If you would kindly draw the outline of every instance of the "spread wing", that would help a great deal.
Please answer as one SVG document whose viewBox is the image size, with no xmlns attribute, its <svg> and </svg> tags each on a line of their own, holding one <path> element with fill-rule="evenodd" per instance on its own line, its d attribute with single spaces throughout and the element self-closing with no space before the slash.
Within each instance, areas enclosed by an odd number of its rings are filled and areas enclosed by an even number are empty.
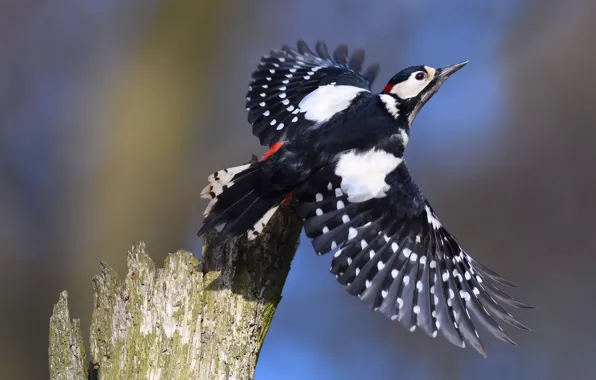
<svg viewBox="0 0 596 380">
<path fill-rule="evenodd" d="M 432 208 L 413 181 L 404 162 L 385 177 L 385 195 L 380 198 L 378 193 L 358 202 L 349 202 L 350 189 L 358 188 L 361 199 L 366 183 L 355 186 L 354 181 L 358 181 L 357 174 L 351 175 L 349 184 L 331 168 L 322 169 L 301 190 L 297 197 L 299 201 L 298 211 L 304 222 L 306 232 L 318 255 L 335 250 L 331 271 L 349 292 L 393 320 L 398 320 L 412 332 L 418 327 L 434 338 L 440 332 L 452 343 L 464 348 L 467 343 L 486 356 L 472 317 L 495 337 L 512 344 L 516 343 L 504 332 L 497 319 L 521 329 L 528 329 L 504 309 L 501 304 L 522 308 L 530 307 L 497 289 L 496 284 L 515 286 L 510 282 L 476 261 L 458 245 L 455 238 L 442 226 Z"/>
<path fill-rule="evenodd" d="M 252 75 L 252 79 L 247 96 L 246 106 L 248 111 L 248 121 L 253 127 L 253 134 L 260 139 L 261 144 L 270 146 L 279 141 L 290 140 L 304 129 L 315 124 L 318 120 L 308 117 L 305 109 L 301 109 L 301 100 L 321 86 L 329 85 L 342 86 L 338 94 L 325 93 L 327 95 L 343 97 L 362 90 L 370 91 L 371 85 L 379 72 L 379 64 L 370 65 L 362 74 L 365 52 L 359 48 L 349 57 L 347 46 L 341 45 L 330 55 L 324 42 L 316 42 L 314 53 L 304 41 L 298 41 L 296 49 L 285 46 L 280 50 L 274 50 L 269 55 L 262 57 L 257 69 Z"/>
</svg>

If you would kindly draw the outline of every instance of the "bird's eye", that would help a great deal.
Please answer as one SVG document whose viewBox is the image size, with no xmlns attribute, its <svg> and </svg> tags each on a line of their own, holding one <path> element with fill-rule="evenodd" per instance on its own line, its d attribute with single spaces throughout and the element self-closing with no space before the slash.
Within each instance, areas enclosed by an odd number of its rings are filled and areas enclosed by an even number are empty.
<svg viewBox="0 0 596 380">
<path fill-rule="evenodd" d="M 426 78 L 426 74 L 422 72 L 418 72 L 415 76 L 415 79 L 420 81 L 425 79 Z"/>
</svg>

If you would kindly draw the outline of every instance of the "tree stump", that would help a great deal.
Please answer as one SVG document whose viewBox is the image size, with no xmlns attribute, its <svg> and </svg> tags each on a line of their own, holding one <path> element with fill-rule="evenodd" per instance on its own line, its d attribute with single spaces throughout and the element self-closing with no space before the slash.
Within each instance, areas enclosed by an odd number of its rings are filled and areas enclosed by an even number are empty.
<svg viewBox="0 0 596 380">
<path fill-rule="evenodd" d="M 208 234 L 204 240 L 202 261 L 189 252 L 181 251 L 168 255 L 162 268 L 157 268 L 147 253 L 145 243 L 136 243 L 128 254 L 127 262 L 128 272 L 123 280 L 106 264 L 101 262 L 100 274 L 93 278 L 94 299 L 90 337 L 90 364 L 85 366 L 86 358 L 79 321 L 70 319 L 66 290 L 61 293 L 50 320 L 49 360 L 51 379 L 191 379 L 201 380 L 252 379 L 262 344 L 281 296 L 282 289 L 298 244 L 301 224 L 292 211 L 287 208 L 277 213 L 263 235 L 250 243 L 244 236 L 225 243 L 213 249 L 208 246 L 214 234 Z"/>
</svg>

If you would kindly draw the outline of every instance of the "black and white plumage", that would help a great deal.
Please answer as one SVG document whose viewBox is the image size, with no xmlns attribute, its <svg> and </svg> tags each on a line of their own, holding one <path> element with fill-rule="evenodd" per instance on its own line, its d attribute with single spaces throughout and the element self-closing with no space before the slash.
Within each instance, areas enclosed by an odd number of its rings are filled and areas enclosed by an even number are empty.
<svg viewBox="0 0 596 380">
<path fill-rule="evenodd" d="M 363 90 L 369 90 L 379 71 L 379 66 L 375 64 L 370 66 L 361 74 L 364 62 L 364 50 L 358 49 L 348 58 L 348 48 L 343 44 L 330 55 L 324 43 L 318 42 L 313 53 L 305 42 L 299 41 L 296 49 L 285 46 L 280 50 L 272 51 L 270 55 L 263 57 L 258 68 L 253 74 L 247 97 L 248 120 L 253 126 L 253 132 L 265 146 L 292 138 L 302 130 L 312 126 L 326 115 L 331 116 L 335 111 L 346 107 L 353 93 Z M 316 98 L 330 94 L 334 91 L 333 104 L 316 102 Z M 344 86 L 343 96 L 338 96 L 339 92 L 332 86 Z"/>
<path fill-rule="evenodd" d="M 460 247 L 453 236 L 442 226 L 432 208 L 412 181 L 406 166 L 402 164 L 387 177 L 388 188 L 386 196 L 352 203 L 342 189 L 342 178 L 331 175 L 321 175 L 303 188 L 298 200 L 298 211 L 305 221 L 305 232 L 311 239 L 316 252 L 320 254 L 334 250 L 331 271 L 352 295 L 356 295 L 369 306 L 394 320 L 398 320 L 412 332 L 418 327 L 434 338 L 440 332 L 451 342 L 459 346 L 470 344 L 482 354 L 486 355 L 471 317 L 471 313 L 492 334 L 509 343 L 515 344 L 494 319 L 495 317 L 523 330 L 528 329 L 501 307 L 499 302 L 519 308 L 528 307 L 497 289 L 494 284 L 512 286 L 512 283 L 478 263 Z"/>
<path fill-rule="evenodd" d="M 263 58 L 253 77 L 247 97 L 248 120 L 253 126 L 253 132 L 270 150 L 261 161 L 213 173 L 202 195 L 211 200 L 199 235 L 214 227 L 221 231 L 216 243 L 243 233 L 255 239 L 281 204 L 291 197 L 304 224 L 305 231 L 318 255 L 334 251 L 330 270 L 348 290 L 372 308 L 401 323 L 412 332 L 418 327 L 434 338 L 440 333 L 457 346 L 471 345 L 482 354 L 486 355 L 475 326 L 482 325 L 494 336 L 508 343 L 515 344 L 498 323 L 502 321 L 523 330 L 528 329 L 501 306 L 530 307 L 502 292 L 496 285 L 514 286 L 511 282 L 480 264 L 461 248 L 454 237 L 441 224 L 431 206 L 412 179 L 403 156 L 409 139 L 410 127 L 416 115 L 449 76 L 464 66 L 466 62 L 439 69 L 423 66 L 410 67 L 397 73 L 379 94 L 372 93 L 370 87 L 378 72 L 378 65 L 372 65 L 362 73 L 365 52 L 359 49 L 349 58 L 346 46 L 341 46 L 330 56 L 324 43 L 318 42 L 313 53 L 304 42 L 299 42 L 296 49 L 285 47 Z"/>
</svg>

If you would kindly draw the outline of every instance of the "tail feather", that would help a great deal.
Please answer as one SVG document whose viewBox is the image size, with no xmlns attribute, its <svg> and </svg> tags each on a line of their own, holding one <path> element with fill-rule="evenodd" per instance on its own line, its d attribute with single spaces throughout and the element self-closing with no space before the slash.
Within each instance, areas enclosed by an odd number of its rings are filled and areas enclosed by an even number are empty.
<svg viewBox="0 0 596 380">
<path fill-rule="evenodd" d="M 238 198 L 234 199 L 232 204 L 226 207 L 222 203 L 218 203 L 219 199 L 215 198 L 216 202 L 208 216 L 204 219 L 203 224 L 198 233 L 199 236 L 211 229 L 223 225 L 219 231 L 222 232 L 228 222 L 234 220 L 257 201 L 258 201 L 258 194 L 256 194 L 254 190 L 249 190 L 247 193 Z"/>
<path fill-rule="evenodd" d="M 271 218 L 275 213 L 280 206 L 274 206 L 269 209 L 248 231 L 248 239 L 253 240 L 258 237 L 265 227 Z"/>
<path fill-rule="evenodd" d="M 225 169 L 216 172 L 212 174 L 207 178 L 210 183 L 219 183 L 224 184 L 230 182 L 234 177 L 238 178 L 251 172 L 252 171 L 246 170 L 251 167 L 251 164 L 247 164 L 239 166 Z M 256 169 L 256 167 L 253 168 Z"/>
<path fill-rule="evenodd" d="M 255 239 L 263 230 L 283 199 L 285 194 L 278 196 L 263 196 L 258 190 L 258 186 L 262 181 L 262 161 L 221 170 L 211 174 L 208 178 L 209 184 L 201 191 L 201 197 L 211 199 L 204 213 L 205 217 L 203 224 L 198 233 L 199 236 L 214 228 L 220 232 L 216 238 L 210 244 L 214 246 L 228 239 L 246 232 L 249 239 Z"/>
<path fill-rule="evenodd" d="M 201 197 L 207 199 L 214 199 L 223 192 L 226 188 L 233 186 L 236 181 L 252 173 L 259 168 L 256 165 L 247 164 L 236 167 L 220 170 L 212 174 L 208 177 L 209 184 L 201 191 Z"/>
<path fill-rule="evenodd" d="M 242 207 L 242 212 L 234 219 L 227 222 L 224 228 L 211 244 L 213 245 L 217 245 L 231 237 L 237 236 L 246 231 L 250 240 L 257 237 L 259 233 L 255 230 L 247 228 L 249 226 L 260 225 L 260 220 L 263 219 L 263 215 L 269 212 L 276 200 L 261 199 L 257 197 L 248 207 Z"/>
</svg>

